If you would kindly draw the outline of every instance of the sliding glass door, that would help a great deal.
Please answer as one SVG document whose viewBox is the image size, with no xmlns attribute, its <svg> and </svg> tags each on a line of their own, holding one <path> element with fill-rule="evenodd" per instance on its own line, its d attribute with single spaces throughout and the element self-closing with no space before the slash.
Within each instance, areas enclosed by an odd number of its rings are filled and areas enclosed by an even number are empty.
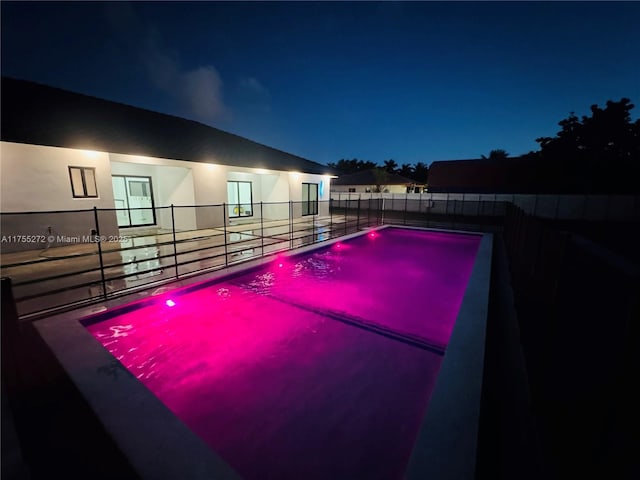
<svg viewBox="0 0 640 480">
<path fill-rule="evenodd" d="M 151 177 L 137 176 L 112 175 L 112 181 L 118 226 L 121 227 L 131 227 L 155 225 L 156 222 L 153 197 Z"/>
<path fill-rule="evenodd" d="M 230 218 L 245 217 L 253 216 L 252 205 L 252 183 L 244 181 L 227 181 L 228 197 L 228 215 Z"/>
<path fill-rule="evenodd" d="M 302 183 L 302 215 L 314 215 L 318 214 L 318 184 L 312 183 Z"/>
</svg>

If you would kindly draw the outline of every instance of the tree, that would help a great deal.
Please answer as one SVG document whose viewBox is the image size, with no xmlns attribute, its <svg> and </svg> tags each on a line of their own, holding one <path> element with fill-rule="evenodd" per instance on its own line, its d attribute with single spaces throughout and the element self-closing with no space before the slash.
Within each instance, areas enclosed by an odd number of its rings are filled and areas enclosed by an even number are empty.
<svg viewBox="0 0 640 480">
<path fill-rule="evenodd" d="M 374 162 L 355 159 L 348 160 L 344 159 L 340 159 L 337 163 L 328 163 L 328 166 L 333 169 L 342 174 L 347 174 L 354 173 L 359 171 L 371 169 L 377 166 Z"/>
<path fill-rule="evenodd" d="M 427 165 L 422 162 L 419 162 L 415 164 L 413 177 L 418 183 L 422 183 L 426 184 L 428 177 L 428 169 Z"/>
<path fill-rule="evenodd" d="M 638 179 L 640 175 L 640 120 L 632 121 L 630 112 L 634 107 L 626 97 L 617 102 L 608 100 L 604 109 L 595 105 L 591 105 L 591 116 L 584 116 L 580 119 L 572 111 L 569 117 L 559 122 L 561 129 L 554 137 L 543 137 L 536 139 L 541 148 L 539 156 L 546 165 L 546 169 L 554 174 L 562 188 L 583 193 L 605 192 L 609 193 L 637 191 Z"/>
<path fill-rule="evenodd" d="M 385 170 L 389 173 L 395 173 L 398 168 L 398 164 L 393 159 L 389 159 L 384 161 L 384 170 Z"/>
<path fill-rule="evenodd" d="M 485 160 L 502 160 L 506 159 L 509 155 L 505 150 L 501 149 L 494 149 L 496 150 L 491 150 L 488 157 L 481 155 L 481 158 Z"/>
<path fill-rule="evenodd" d="M 398 174 L 407 178 L 412 179 L 414 178 L 414 173 L 415 169 L 414 168 L 411 164 L 405 163 L 400 168 L 397 172 Z"/>
</svg>

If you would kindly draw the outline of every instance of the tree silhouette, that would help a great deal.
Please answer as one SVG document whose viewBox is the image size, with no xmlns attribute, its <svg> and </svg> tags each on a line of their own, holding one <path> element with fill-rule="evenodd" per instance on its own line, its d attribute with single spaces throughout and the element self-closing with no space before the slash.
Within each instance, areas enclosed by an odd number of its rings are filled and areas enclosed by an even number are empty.
<svg viewBox="0 0 640 480">
<path fill-rule="evenodd" d="M 354 173 L 359 171 L 372 169 L 378 167 L 374 162 L 355 159 L 348 160 L 344 159 L 340 159 L 337 163 L 328 163 L 327 165 L 331 168 L 342 174 L 347 174 Z"/>
<path fill-rule="evenodd" d="M 485 160 L 502 160 L 506 159 L 509 155 L 505 150 L 501 149 L 494 149 L 496 150 L 491 150 L 488 157 L 484 156 L 486 155 L 481 155 L 481 158 Z"/>
<path fill-rule="evenodd" d="M 422 183 L 426 184 L 428 177 L 428 168 L 426 164 L 422 162 L 419 162 L 415 164 L 413 176 L 412 178 L 418 182 L 418 183 Z"/>
<path fill-rule="evenodd" d="M 415 169 L 414 168 L 411 164 L 405 163 L 400 168 L 397 172 L 398 174 L 407 178 L 412 179 L 414 178 L 414 173 Z"/>
<path fill-rule="evenodd" d="M 384 161 L 384 170 L 385 170 L 389 173 L 396 173 L 396 172 L 398 168 L 398 164 L 393 159 L 389 159 Z"/>
<path fill-rule="evenodd" d="M 572 111 L 569 117 L 559 122 L 561 129 L 554 137 L 543 137 L 536 139 L 541 148 L 539 156 L 546 165 L 547 170 L 552 172 L 565 189 L 587 193 L 598 192 L 620 192 L 638 191 L 638 178 L 640 174 L 640 120 L 632 121 L 630 112 L 634 106 L 627 97 L 617 102 L 608 100 L 604 109 L 595 105 L 591 105 L 591 115 L 578 118 Z"/>
</svg>

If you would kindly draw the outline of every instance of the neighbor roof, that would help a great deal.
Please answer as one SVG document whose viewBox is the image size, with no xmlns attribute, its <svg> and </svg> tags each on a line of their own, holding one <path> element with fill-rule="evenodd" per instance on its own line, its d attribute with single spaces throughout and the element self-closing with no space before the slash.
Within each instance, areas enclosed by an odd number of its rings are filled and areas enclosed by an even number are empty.
<svg viewBox="0 0 640 480">
<path fill-rule="evenodd" d="M 1 140 L 10 142 L 92 150 L 200 162 L 320 174 L 332 173 L 329 167 L 252 141 L 198 122 L 27 81 L 2 77 L 2 97 Z"/>
<path fill-rule="evenodd" d="M 545 187 L 541 183 L 540 162 L 534 158 L 525 156 L 494 160 L 490 159 L 435 161 L 429 166 L 429 191 L 438 192 L 509 193 L 527 193 L 543 191 Z"/>
<path fill-rule="evenodd" d="M 338 178 L 332 180 L 332 185 L 377 185 L 379 181 L 376 172 L 378 171 L 382 172 L 383 176 L 381 179 L 381 183 L 385 185 L 414 185 L 418 182 L 396 174 L 389 173 L 383 170 L 371 169 L 350 174 L 342 175 Z"/>
</svg>

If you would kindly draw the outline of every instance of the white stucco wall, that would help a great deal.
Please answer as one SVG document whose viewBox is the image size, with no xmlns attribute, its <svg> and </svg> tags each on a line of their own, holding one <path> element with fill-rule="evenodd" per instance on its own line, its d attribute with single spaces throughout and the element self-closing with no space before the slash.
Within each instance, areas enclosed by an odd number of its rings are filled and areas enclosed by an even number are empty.
<svg viewBox="0 0 640 480">
<path fill-rule="evenodd" d="M 72 237 L 89 235 L 97 228 L 93 208 L 105 209 L 112 208 L 114 203 L 108 154 L 81 150 L 30 145 L 7 142 L 0 142 L 0 209 L 3 213 L 0 228 L 4 236 L 19 235 L 42 236 L 67 236 Z M 87 167 L 94 167 L 98 198 L 73 198 L 68 166 Z M 103 211 L 99 213 L 98 225 L 101 235 L 114 235 L 118 232 L 115 212 Z M 48 242 L 26 243 L 12 242 L 3 244 L 2 248 L 4 252 L 44 248 Z M 48 212 L 42 214 L 26 213 L 22 214 L 17 212 Z M 60 242 L 54 241 L 47 246 L 56 246 Z"/>
<path fill-rule="evenodd" d="M 323 184 L 319 190 L 321 203 L 330 199 L 330 176 L 238 167 L 132 155 L 88 151 L 2 142 L 0 170 L 1 184 L 0 208 L 2 212 L 69 211 L 83 209 L 111 209 L 115 208 L 111 175 L 134 175 L 152 177 L 154 203 L 157 209 L 156 222 L 160 229 L 171 229 L 171 210 L 159 208 L 176 205 L 175 225 L 178 230 L 218 227 L 224 223 L 221 205 L 227 202 L 227 180 L 252 181 L 253 203 L 265 202 L 263 213 L 265 219 L 287 219 L 289 212 L 287 201 L 300 202 L 302 182 Z M 73 198 L 68 166 L 95 167 L 98 198 Z M 94 226 L 91 211 L 80 220 L 78 214 L 64 214 L 65 219 L 74 217 L 77 223 L 55 219 L 56 233 L 75 234 L 88 234 Z M 116 212 L 100 212 L 100 234 L 117 234 Z M 26 222 L 14 216 L 8 220 L 3 219 L 3 228 Z M 48 219 L 41 219 L 35 228 L 39 231 L 51 227 L 50 214 Z M 260 220 L 260 209 L 256 207 L 251 219 Z M 327 214 L 329 205 L 320 204 L 320 214 Z M 209 207 L 192 208 L 196 205 Z"/>
<path fill-rule="evenodd" d="M 95 206 L 99 208 L 113 208 L 113 193 L 111 183 L 111 172 L 108 153 L 21 144 L 0 141 L 0 209 L 4 212 L 16 212 L 91 209 Z M 68 166 L 94 167 L 98 198 L 73 198 Z"/>
</svg>

